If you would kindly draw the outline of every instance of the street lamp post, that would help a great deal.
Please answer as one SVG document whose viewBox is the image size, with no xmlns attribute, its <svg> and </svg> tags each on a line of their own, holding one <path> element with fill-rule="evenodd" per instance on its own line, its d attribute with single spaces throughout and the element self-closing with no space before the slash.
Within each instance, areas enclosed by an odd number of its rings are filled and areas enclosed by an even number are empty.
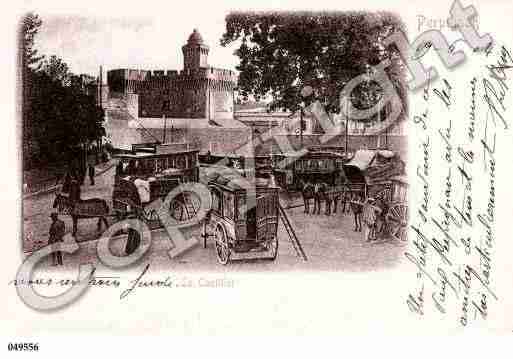
<svg viewBox="0 0 513 359">
<path fill-rule="evenodd" d="M 162 107 L 162 111 L 164 122 L 163 141 L 163 143 L 166 143 L 166 138 L 167 122 L 166 111 L 169 110 L 170 106 L 170 102 L 168 101 L 164 101 Z"/>
<path fill-rule="evenodd" d="M 167 119 L 165 113 L 163 115 L 164 123 L 163 140 L 164 145 L 166 142 L 166 137 L 167 123 Z"/>
<path fill-rule="evenodd" d="M 350 105 L 352 97 L 352 95 L 350 95 L 345 98 L 345 112 L 346 117 L 345 126 L 345 147 L 346 157 L 348 153 L 348 132 L 350 116 Z"/>
<path fill-rule="evenodd" d="M 349 118 L 349 110 L 347 105 L 346 108 L 346 115 L 345 132 L 345 148 L 346 156 L 347 158 L 348 148 L 348 136 Z"/>
<path fill-rule="evenodd" d="M 301 106 L 300 109 L 300 139 L 301 149 L 303 146 L 303 106 Z"/>
</svg>

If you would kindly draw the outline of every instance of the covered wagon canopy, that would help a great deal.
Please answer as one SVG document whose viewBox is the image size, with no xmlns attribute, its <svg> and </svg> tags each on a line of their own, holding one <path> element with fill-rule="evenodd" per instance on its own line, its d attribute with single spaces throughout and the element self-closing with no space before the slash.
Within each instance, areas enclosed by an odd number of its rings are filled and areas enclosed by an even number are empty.
<svg viewBox="0 0 513 359">
<path fill-rule="evenodd" d="M 389 150 L 358 150 L 350 161 L 344 165 L 344 169 L 346 176 L 351 183 L 365 183 L 370 184 L 390 180 L 392 177 L 404 175 L 405 164 L 399 157 L 397 154 Z"/>
<path fill-rule="evenodd" d="M 213 165 L 214 166 L 205 166 L 200 168 L 200 182 L 207 184 L 215 184 L 221 186 L 230 191 L 245 190 L 251 187 L 251 182 L 243 176 L 244 172 L 233 168 Z M 255 183 L 253 187 L 265 187 L 269 188 L 276 187 L 273 178 L 268 179 L 254 178 Z"/>
</svg>

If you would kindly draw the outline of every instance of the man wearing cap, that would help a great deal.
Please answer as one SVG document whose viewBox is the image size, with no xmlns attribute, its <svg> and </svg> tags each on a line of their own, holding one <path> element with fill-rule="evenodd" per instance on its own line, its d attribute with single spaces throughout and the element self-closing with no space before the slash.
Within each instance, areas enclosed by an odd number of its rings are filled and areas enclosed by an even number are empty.
<svg viewBox="0 0 513 359">
<path fill-rule="evenodd" d="M 376 205 L 375 207 L 375 202 L 374 198 L 368 198 L 363 206 L 363 222 L 365 223 L 364 234 L 364 238 L 368 241 L 376 240 L 375 228 L 377 216 L 381 211 Z"/>
<path fill-rule="evenodd" d="M 65 226 L 64 222 L 59 219 L 57 213 L 53 212 L 51 215 L 52 223 L 50 227 L 49 234 L 49 244 L 60 243 L 58 242 L 63 242 L 63 238 L 65 233 Z M 63 264 L 62 255 L 62 251 L 57 251 L 52 253 L 53 261 L 54 266 Z"/>
</svg>

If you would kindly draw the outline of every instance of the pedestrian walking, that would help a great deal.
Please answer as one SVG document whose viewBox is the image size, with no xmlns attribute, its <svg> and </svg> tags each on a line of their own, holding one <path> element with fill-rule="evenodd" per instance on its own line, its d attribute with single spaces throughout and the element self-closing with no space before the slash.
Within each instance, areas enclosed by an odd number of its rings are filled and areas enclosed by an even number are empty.
<svg viewBox="0 0 513 359">
<path fill-rule="evenodd" d="M 119 161 L 116 166 L 115 171 L 115 175 L 118 176 L 122 176 L 123 174 L 123 163 L 120 161 Z"/>
<path fill-rule="evenodd" d="M 93 186 L 94 186 L 95 182 L 94 180 L 95 174 L 95 169 L 94 165 L 89 164 L 88 168 L 88 172 L 90 180 L 90 185 Z"/>
<path fill-rule="evenodd" d="M 50 227 L 49 234 L 49 244 L 62 243 L 65 232 L 65 223 L 58 218 L 58 214 L 54 211 L 51 215 L 52 223 Z M 52 253 L 53 263 L 54 266 L 63 265 L 62 252 L 60 251 L 56 251 Z"/>
<path fill-rule="evenodd" d="M 67 171 L 65 175 L 61 192 L 67 194 L 71 193 L 70 192 L 72 177 L 69 171 Z"/>
<path fill-rule="evenodd" d="M 81 188 L 78 180 L 74 178 L 73 177 L 71 181 L 70 188 L 69 197 L 73 204 L 73 205 L 80 201 L 81 195 Z"/>
</svg>

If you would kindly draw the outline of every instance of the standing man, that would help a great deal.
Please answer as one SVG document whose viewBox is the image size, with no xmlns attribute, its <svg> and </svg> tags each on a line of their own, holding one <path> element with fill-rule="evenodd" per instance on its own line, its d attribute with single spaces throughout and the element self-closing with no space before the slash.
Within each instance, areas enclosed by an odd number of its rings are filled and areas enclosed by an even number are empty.
<svg viewBox="0 0 513 359">
<path fill-rule="evenodd" d="M 79 201 L 80 201 L 81 194 L 81 190 L 79 182 L 77 179 L 74 178 L 71 180 L 70 187 L 69 197 L 73 204 L 74 205 Z"/>
<path fill-rule="evenodd" d="M 65 175 L 63 184 L 61 192 L 64 193 L 69 194 L 70 192 L 70 190 L 72 178 L 69 170 L 68 170 Z"/>
<path fill-rule="evenodd" d="M 123 164 L 121 160 L 117 163 L 115 170 L 115 175 L 118 176 L 122 176 L 123 174 Z"/>
<path fill-rule="evenodd" d="M 313 214 L 320 214 L 321 208 L 321 192 L 322 190 L 320 182 L 316 182 L 314 186 L 314 205 Z"/>
<path fill-rule="evenodd" d="M 353 193 L 352 197 L 353 198 L 349 200 L 349 206 L 354 215 L 355 227 L 354 231 L 356 232 L 360 232 L 362 231 L 361 216 L 362 216 L 363 204 L 360 200 L 360 195 L 356 193 Z"/>
<path fill-rule="evenodd" d="M 380 209 L 374 205 L 375 201 L 373 198 L 368 198 L 363 206 L 363 221 L 365 224 L 364 234 L 364 238 L 368 241 L 377 240 L 375 230 L 377 216 L 380 212 Z"/>
<path fill-rule="evenodd" d="M 87 161 L 88 173 L 90 181 L 90 185 L 92 186 L 95 184 L 94 180 L 95 172 L 96 158 L 95 151 L 93 148 L 92 152 L 94 152 L 88 155 Z"/>
<path fill-rule="evenodd" d="M 304 212 L 305 214 L 309 214 L 309 208 L 310 200 L 313 196 L 313 187 L 311 183 L 307 180 L 307 182 L 302 182 L 302 194 L 304 202 Z"/>
<path fill-rule="evenodd" d="M 95 173 L 95 166 L 90 163 L 88 166 L 88 172 L 90 180 L 90 184 L 92 187 L 95 183 L 94 181 Z"/>
<path fill-rule="evenodd" d="M 50 227 L 49 234 L 49 244 L 62 243 L 65 232 L 65 226 L 64 222 L 58 219 L 58 214 L 54 211 L 51 215 L 52 223 Z M 54 266 L 63 265 L 62 255 L 62 251 L 57 251 L 52 253 L 53 263 Z"/>
</svg>

